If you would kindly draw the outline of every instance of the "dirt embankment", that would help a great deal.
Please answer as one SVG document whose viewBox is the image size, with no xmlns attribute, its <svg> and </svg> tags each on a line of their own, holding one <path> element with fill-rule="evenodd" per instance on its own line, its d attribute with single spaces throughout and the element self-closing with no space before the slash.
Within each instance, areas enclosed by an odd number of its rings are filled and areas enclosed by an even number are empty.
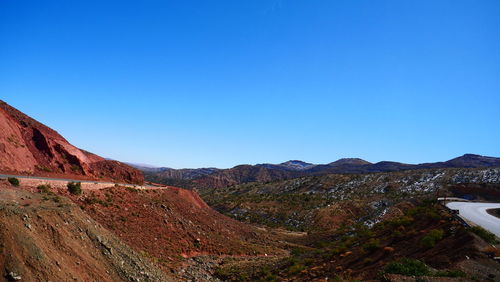
<svg viewBox="0 0 500 282">
<path fill-rule="evenodd" d="M 161 190 L 139 190 L 121 187 L 115 187 L 96 191 L 86 191 L 80 196 L 68 195 L 92 217 L 126 242 L 136 250 L 142 252 L 160 262 L 167 268 L 176 271 L 186 258 L 202 255 L 259 255 L 276 253 L 282 251 L 273 246 L 267 235 L 255 228 L 224 216 L 211 209 L 195 192 L 173 187 Z"/>
<path fill-rule="evenodd" d="M 54 194 L 32 193 L 0 183 L 0 275 L 8 281 L 18 280 L 25 281 L 169 281 L 173 280 L 165 274 L 146 258 L 134 251 L 114 235 L 86 214 L 69 200 Z"/>
</svg>

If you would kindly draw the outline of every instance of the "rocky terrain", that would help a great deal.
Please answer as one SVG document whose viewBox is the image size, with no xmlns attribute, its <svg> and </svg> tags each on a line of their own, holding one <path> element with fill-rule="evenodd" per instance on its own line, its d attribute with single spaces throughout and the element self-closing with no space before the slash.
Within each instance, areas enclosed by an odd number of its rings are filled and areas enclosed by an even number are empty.
<svg viewBox="0 0 500 282">
<path fill-rule="evenodd" d="M 28 217 L 39 220 L 41 211 L 45 213 L 45 225 L 50 224 L 58 229 L 47 234 L 47 227 L 34 229 L 35 220 L 28 222 L 21 217 L 15 219 L 26 224 L 27 231 L 33 236 L 46 236 L 45 241 L 41 239 L 32 243 L 34 248 L 47 249 L 63 247 L 67 249 L 64 244 L 77 244 L 83 248 L 92 248 L 80 241 L 91 236 L 106 258 L 117 259 L 112 263 L 121 262 L 121 258 L 110 257 L 119 254 L 118 250 L 127 251 L 136 255 L 139 262 L 151 262 L 165 275 L 178 279 L 211 280 L 219 259 L 225 257 L 257 257 L 267 255 L 286 255 L 286 252 L 270 233 L 227 217 L 213 210 L 194 191 L 171 187 L 139 190 L 131 187 L 116 186 L 97 189 L 82 189 L 81 193 L 70 193 L 66 186 L 59 186 L 24 184 L 22 180 L 18 186 L 12 186 L 6 179 L 0 182 L 0 199 L 5 200 L 5 207 L 0 204 L 0 211 L 7 211 L 1 216 L 4 221 L 10 213 L 10 204 Z M 19 265 L 32 264 L 28 257 L 32 255 L 23 251 L 17 258 L 18 267 L 11 267 L 0 259 L 0 270 L 5 264 L 6 276 L 11 271 L 24 277 L 50 277 L 59 278 L 50 271 L 39 274 L 39 269 L 53 263 L 50 259 L 40 258 L 37 268 L 23 268 Z M 79 264 L 74 266 L 93 263 L 101 265 L 85 276 L 72 275 L 79 281 L 118 281 L 124 277 L 107 276 L 115 266 L 105 262 L 104 258 L 91 255 L 96 261 L 87 262 L 88 257 L 77 256 Z M 125 280 L 136 281 L 134 277 L 146 281 L 152 270 L 134 268 L 130 268 Z M 12 253 L 17 247 L 9 243 L 3 249 L 6 255 Z M 80 225 L 86 222 L 98 229 L 90 235 L 88 228 Z M 5 236 L 11 236 L 20 225 L 14 223 Z M 71 230 L 63 234 L 56 234 L 61 225 Z M 91 250 L 75 248 L 75 252 L 89 253 Z M 11 239 L 0 236 L 0 245 Z M 61 242 L 60 236 L 66 237 L 65 242 Z M 19 246 L 24 246 L 25 242 L 17 242 Z M 57 266 L 56 270 L 67 266 Z M 112 234 L 113 239 L 105 237 Z M 149 279 L 153 281 L 168 281 L 162 280 Z"/>
<path fill-rule="evenodd" d="M 491 257 L 500 255 L 497 238 L 483 229 L 466 226 L 435 200 L 441 196 L 455 196 L 478 200 L 500 201 L 500 161 L 496 158 L 468 154 L 445 162 L 414 165 L 391 162 L 370 163 L 360 159 L 342 159 L 326 165 L 316 165 L 296 160 L 278 164 L 243 165 L 224 170 L 212 168 L 179 170 L 164 168 L 139 167 L 150 181 L 179 185 L 190 190 L 169 186 L 136 186 L 144 181 L 141 171 L 119 162 L 106 159 L 74 147 L 55 131 L 1 102 L 0 107 L 0 173 L 93 180 L 83 186 L 63 180 L 19 179 L 0 179 L 0 275 L 7 281 L 219 281 L 327 281 L 378 280 L 395 281 L 497 281 L 500 276 L 498 265 Z M 107 180 L 123 183 L 112 186 L 96 180 Z"/>
<path fill-rule="evenodd" d="M 137 190 L 132 188 L 112 187 L 96 191 L 84 191 L 82 195 L 76 196 L 68 194 L 81 208 L 97 221 L 114 233 L 137 250 L 145 253 L 161 262 L 166 266 L 172 268 L 178 266 L 187 258 L 203 255 L 244 255 L 249 256 L 276 253 L 277 251 L 272 245 L 265 234 L 254 227 L 242 223 L 218 213 L 208 206 L 195 192 L 173 187 L 160 190 Z"/>
<path fill-rule="evenodd" d="M 123 243 L 120 239 L 97 222 L 68 199 L 52 194 L 33 193 L 19 188 L 14 188 L 5 182 L 0 182 L 0 276 L 8 281 L 175 281 L 162 271 L 150 260 Z"/>
<path fill-rule="evenodd" d="M 311 176 L 267 183 L 247 183 L 224 188 L 215 188 L 202 190 L 202 197 L 213 207 L 223 213 L 243 221 L 276 227 L 280 226 L 294 230 L 327 229 L 337 228 L 344 220 L 354 221 L 375 222 L 390 213 L 391 207 L 404 199 L 428 197 L 436 198 L 443 195 L 456 196 L 467 196 L 472 199 L 484 199 L 492 201 L 500 201 L 500 168 L 449 168 L 447 169 L 426 169 L 384 173 L 356 174 L 332 174 L 320 176 Z"/>
<path fill-rule="evenodd" d="M 405 277 L 390 268 L 404 259 L 412 259 L 424 264 L 425 274 L 431 279 L 436 276 L 457 277 L 463 281 L 474 279 L 482 281 L 494 281 L 499 274 L 495 262 L 488 257 L 492 248 L 483 238 L 464 228 L 444 208 L 418 197 L 405 197 L 388 205 L 386 200 L 372 201 L 370 209 L 379 210 L 375 217 L 360 218 L 367 206 L 352 206 L 356 201 L 344 200 L 343 207 L 325 215 L 330 219 L 339 215 L 337 224 L 319 229 L 310 229 L 306 232 L 293 232 L 265 227 L 256 227 L 230 219 L 212 210 L 195 192 L 174 187 L 152 190 L 140 190 L 118 186 L 95 190 L 83 190 L 81 194 L 72 194 L 63 188 L 24 186 L 15 187 L 4 180 L 0 185 L 0 264 L 7 281 L 23 280 L 122 281 L 168 281 L 172 279 L 199 281 L 229 280 L 233 281 L 270 280 L 289 280 L 296 281 L 330 279 L 345 280 L 360 279 L 365 280 L 380 279 L 382 274 L 388 281 L 399 281 Z M 476 170 L 470 171 L 456 171 L 447 175 L 459 185 L 488 182 L 495 186 L 498 170 Z M 433 179 L 432 174 L 421 174 L 421 179 Z M 298 212 L 302 207 L 298 205 L 293 209 Z M 399 179 L 403 183 L 412 177 Z"/>
<path fill-rule="evenodd" d="M 498 281 L 500 274 L 498 263 L 491 259 L 498 250 L 491 246 L 489 242 L 463 226 L 450 215 L 446 209 L 430 202 L 406 201 L 398 206 L 399 214 L 391 219 L 384 220 L 370 228 L 363 224 L 345 225 L 332 232 L 315 233 L 287 239 L 296 243 L 289 256 L 285 258 L 270 258 L 266 260 L 249 259 L 245 261 L 230 259 L 225 259 L 216 274 L 222 279 L 229 281 L 257 281 L 261 280 L 274 281 L 376 281 Z"/>
<path fill-rule="evenodd" d="M 492 167 L 500 167 L 500 159 L 496 158 L 470 154 L 468 154 L 443 162 L 416 164 L 418 165 L 386 161 L 375 163 L 371 163 L 361 159 L 355 158 L 351 158 L 341 159 L 331 163 L 323 165 L 318 165 L 307 163 L 297 160 L 290 161 L 279 164 L 240 165 L 233 168 L 227 169 L 204 168 L 200 169 L 182 169 L 178 170 L 169 168 L 155 168 L 135 166 L 144 171 L 146 179 L 150 181 L 171 185 L 176 185 L 187 188 L 195 188 L 201 190 L 209 188 L 221 188 L 251 182 L 258 182 L 263 183 L 267 182 L 315 175 L 336 174 L 358 174 L 380 172 L 389 172 L 424 169 L 451 168 L 469 168 Z"/>
<path fill-rule="evenodd" d="M 108 160 L 75 147 L 55 131 L 26 115 L 0 100 L 0 173 L 20 175 L 30 175 L 71 178 L 76 179 L 111 180 L 120 182 L 141 184 L 144 180 L 143 175 L 140 171 L 122 163 Z"/>
</svg>

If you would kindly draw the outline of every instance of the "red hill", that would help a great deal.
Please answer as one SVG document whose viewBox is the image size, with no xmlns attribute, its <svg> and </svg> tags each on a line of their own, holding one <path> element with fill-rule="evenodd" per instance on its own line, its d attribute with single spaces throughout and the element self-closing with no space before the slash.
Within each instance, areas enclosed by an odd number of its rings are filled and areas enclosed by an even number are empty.
<svg viewBox="0 0 500 282">
<path fill-rule="evenodd" d="M 0 172 L 4 173 L 15 174 L 44 176 L 94 180 L 111 180 L 121 182 L 142 184 L 144 180 L 143 175 L 140 171 L 122 163 L 108 160 L 80 149 L 72 145 L 63 137 L 54 130 L 35 120 L 0 100 Z"/>
</svg>

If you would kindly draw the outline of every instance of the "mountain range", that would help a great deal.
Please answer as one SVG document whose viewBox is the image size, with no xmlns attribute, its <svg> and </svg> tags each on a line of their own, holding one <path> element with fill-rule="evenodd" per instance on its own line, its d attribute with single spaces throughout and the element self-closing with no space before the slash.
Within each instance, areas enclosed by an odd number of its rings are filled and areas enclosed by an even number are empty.
<svg viewBox="0 0 500 282">
<path fill-rule="evenodd" d="M 266 182 L 313 175 L 336 174 L 351 174 L 385 172 L 399 171 L 420 169 L 443 168 L 466 168 L 495 167 L 500 166 L 500 158 L 491 157 L 472 154 L 465 154 L 465 155 L 446 161 L 442 162 L 415 164 L 411 164 L 389 161 L 384 161 L 373 163 L 357 158 L 345 158 L 326 164 L 313 164 L 297 160 L 292 160 L 278 164 L 272 164 L 240 165 L 227 169 L 208 168 L 190 169 L 175 169 L 163 167 L 158 168 L 129 164 L 143 171 L 147 180 L 170 185 L 179 185 L 184 187 L 209 188 L 225 187 L 250 182 Z"/>
</svg>

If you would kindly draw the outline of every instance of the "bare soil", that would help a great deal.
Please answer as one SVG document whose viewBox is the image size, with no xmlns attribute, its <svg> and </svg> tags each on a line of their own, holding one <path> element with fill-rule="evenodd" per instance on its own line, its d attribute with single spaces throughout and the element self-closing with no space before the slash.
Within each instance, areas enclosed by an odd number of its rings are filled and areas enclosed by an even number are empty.
<svg viewBox="0 0 500 282">
<path fill-rule="evenodd" d="M 69 200 L 53 194 L 32 193 L 18 188 L 14 188 L 3 182 L 0 185 L 0 276 L 8 281 L 19 279 L 23 281 L 170 281 L 173 280 L 157 267 L 149 259 L 134 251 L 118 238 L 95 221 Z"/>
</svg>

